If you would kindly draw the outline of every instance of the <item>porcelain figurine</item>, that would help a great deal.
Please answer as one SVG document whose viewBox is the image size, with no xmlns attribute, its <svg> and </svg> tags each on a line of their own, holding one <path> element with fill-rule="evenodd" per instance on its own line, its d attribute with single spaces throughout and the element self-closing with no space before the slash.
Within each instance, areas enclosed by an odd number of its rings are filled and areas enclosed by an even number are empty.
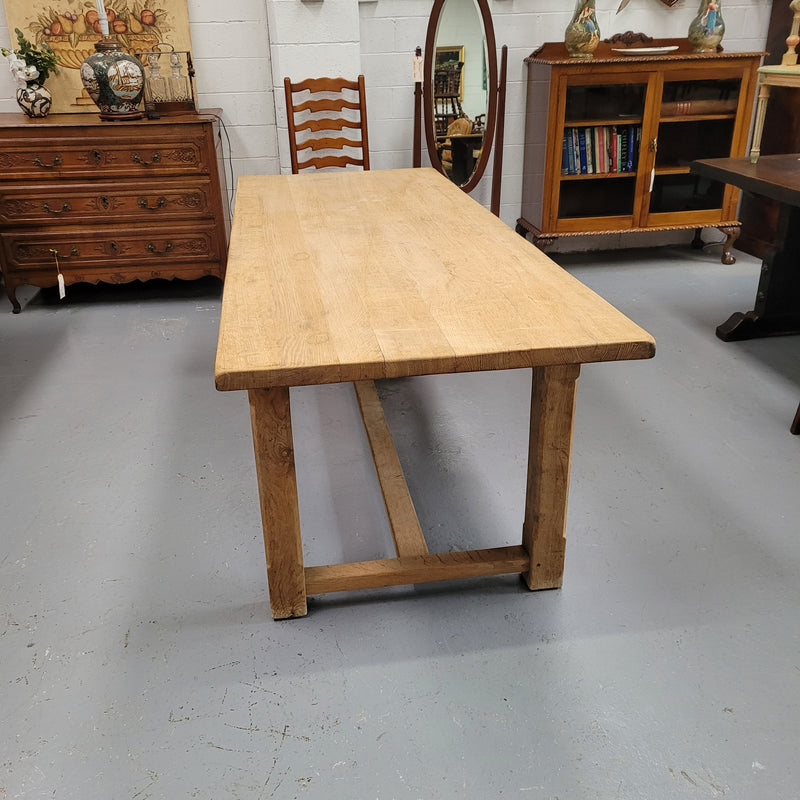
<svg viewBox="0 0 800 800">
<path fill-rule="evenodd" d="M 570 56 L 576 58 L 591 59 L 600 39 L 600 33 L 595 13 L 595 0 L 577 0 L 575 11 L 572 19 L 565 31 L 565 45 Z"/>
<path fill-rule="evenodd" d="M 716 52 L 725 32 L 725 24 L 721 15 L 721 0 L 701 0 L 697 16 L 691 22 L 688 33 L 688 39 L 692 44 L 695 52 Z"/>
</svg>

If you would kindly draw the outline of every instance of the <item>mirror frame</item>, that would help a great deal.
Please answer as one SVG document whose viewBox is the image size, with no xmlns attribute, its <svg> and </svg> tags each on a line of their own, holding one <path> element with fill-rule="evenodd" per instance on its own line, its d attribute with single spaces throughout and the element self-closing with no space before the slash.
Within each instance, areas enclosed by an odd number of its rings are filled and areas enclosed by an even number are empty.
<svg viewBox="0 0 800 800">
<path fill-rule="evenodd" d="M 484 138 L 480 157 L 467 182 L 459 186 L 463 191 L 468 192 L 474 189 L 484 174 L 490 156 L 496 125 L 498 82 L 496 43 L 490 9 L 487 0 L 474 0 L 478 7 L 483 25 L 486 40 L 488 75 L 488 83 L 487 87 L 488 99 Z M 444 170 L 436 149 L 433 86 L 433 72 L 435 59 L 436 37 L 437 30 L 445 0 L 434 0 L 426 36 L 423 92 L 424 104 L 425 133 L 428 152 L 432 166 L 444 175 Z"/>
</svg>

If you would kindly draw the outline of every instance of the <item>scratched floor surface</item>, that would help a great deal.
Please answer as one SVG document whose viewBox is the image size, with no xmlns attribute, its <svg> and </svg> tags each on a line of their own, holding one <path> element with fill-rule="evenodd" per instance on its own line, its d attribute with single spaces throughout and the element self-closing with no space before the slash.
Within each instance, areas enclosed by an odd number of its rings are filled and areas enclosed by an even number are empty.
<svg viewBox="0 0 800 800">
<path fill-rule="evenodd" d="M 214 391 L 212 376 L 220 300 L 217 283 L 69 288 L 66 303 L 29 288 L 20 316 L 0 305 L 0 799 L 143 800 L 147 798 L 365 800 L 514 797 L 540 799 L 800 798 L 800 440 L 787 430 L 800 398 L 800 341 L 796 336 L 725 345 L 713 331 L 732 311 L 752 308 L 759 266 L 750 256 L 724 268 L 715 256 L 678 247 L 621 254 L 558 256 L 560 262 L 656 336 L 659 351 L 653 361 L 585 366 L 579 382 L 564 589 L 531 595 L 514 576 L 314 598 L 306 619 L 277 623 L 270 619 L 246 398 Z M 432 549 L 483 547 L 520 541 L 530 376 L 517 372 L 394 380 L 380 388 Z M 388 556 L 390 537 L 349 386 L 331 386 L 292 393 L 307 564 Z"/>
</svg>

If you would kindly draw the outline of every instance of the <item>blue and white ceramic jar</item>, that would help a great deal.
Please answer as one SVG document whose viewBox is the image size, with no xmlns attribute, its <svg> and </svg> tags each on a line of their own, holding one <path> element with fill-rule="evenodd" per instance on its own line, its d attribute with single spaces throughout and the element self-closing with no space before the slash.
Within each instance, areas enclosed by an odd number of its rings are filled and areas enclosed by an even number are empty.
<svg viewBox="0 0 800 800">
<path fill-rule="evenodd" d="M 144 69 L 140 61 L 122 50 L 120 43 L 110 37 L 106 37 L 94 45 L 96 52 L 85 59 L 81 66 L 80 72 L 82 83 L 100 111 L 99 117 L 106 120 L 137 119 L 144 117 L 140 107 L 144 86 Z"/>
</svg>

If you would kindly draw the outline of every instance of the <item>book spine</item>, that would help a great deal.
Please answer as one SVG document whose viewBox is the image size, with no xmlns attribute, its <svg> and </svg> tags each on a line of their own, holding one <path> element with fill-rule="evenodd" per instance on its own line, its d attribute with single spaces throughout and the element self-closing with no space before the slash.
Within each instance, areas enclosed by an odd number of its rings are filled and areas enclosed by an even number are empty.
<svg viewBox="0 0 800 800">
<path fill-rule="evenodd" d="M 575 155 L 573 137 L 571 128 L 565 128 L 564 140 L 566 144 L 567 152 L 567 174 L 576 174 L 575 163 Z"/>
<path fill-rule="evenodd" d="M 580 174 L 587 174 L 587 154 L 586 147 L 585 128 L 580 128 L 578 132 L 579 142 Z"/>
<path fill-rule="evenodd" d="M 594 174 L 595 171 L 594 166 L 593 145 L 592 138 L 592 128 L 586 128 L 585 131 L 586 152 L 587 172 L 589 174 Z"/>
<path fill-rule="evenodd" d="M 626 167 L 626 172 L 633 172 L 634 168 L 635 135 L 634 126 L 630 125 L 627 133 L 628 147 Z"/>
<path fill-rule="evenodd" d="M 598 129 L 599 166 L 600 172 L 604 174 L 608 172 L 607 144 L 606 143 L 606 127 L 601 125 Z"/>
<path fill-rule="evenodd" d="M 569 157 L 567 141 L 567 136 L 569 129 L 565 127 L 564 136 L 562 140 L 562 149 L 561 172 L 562 176 L 568 174 L 569 170 Z"/>
<path fill-rule="evenodd" d="M 611 140 L 612 144 L 611 148 L 612 162 L 610 171 L 615 173 L 619 172 L 619 137 L 616 128 L 612 126 Z"/>
<path fill-rule="evenodd" d="M 627 164 L 628 160 L 629 143 L 628 136 L 628 130 L 626 126 L 621 126 L 620 134 L 619 157 L 620 162 L 619 167 L 619 172 L 627 172 L 628 170 Z"/>
<path fill-rule="evenodd" d="M 573 127 L 572 130 L 573 145 L 574 151 L 574 156 L 575 172 L 572 174 L 576 174 L 580 173 L 579 141 L 578 130 L 576 127 Z"/>
</svg>

